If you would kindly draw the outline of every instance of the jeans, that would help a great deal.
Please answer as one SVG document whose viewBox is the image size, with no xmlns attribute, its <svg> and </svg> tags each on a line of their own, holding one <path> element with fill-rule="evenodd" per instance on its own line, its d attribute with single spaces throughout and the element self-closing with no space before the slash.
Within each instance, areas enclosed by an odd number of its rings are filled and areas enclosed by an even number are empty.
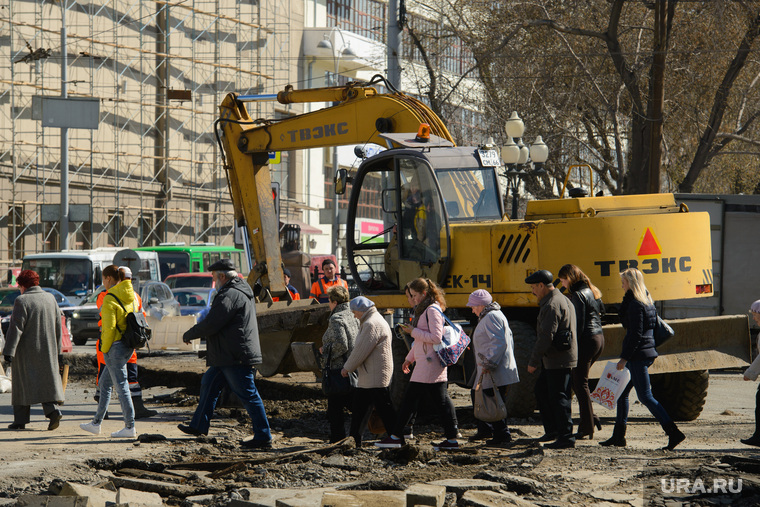
<svg viewBox="0 0 760 507">
<path fill-rule="evenodd" d="M 570 368 L 552 369 L 543 368 L 538 378 L 535 387 L 535 394 L 544 427 L 546 434 L 556 434 L 558 440 L 569 441 L 575 441 L 572 431 L 571 402 Z"/>
<path fill-rule="evenodd" d="M 403 430 L 417 411 L 419 403 L 423 397 L 429 399 L 438 412 L 439 420 L 444 429 L 445 437 L 449 439 L 456 439 L 458 433 L 456 412 L 447 390 L 447 382 L 427 383 L 409 381 L 399 412 L 396 426 L 387 433 L 403 438 Z"/>
<path fill-rule="evenodd" d="M 254 434 L 254 440 L 267 442 L 272 439 L 269 425 L 263 402 L 254 382 L 255 370 L 251 366 L 241 365 L 233 366 L 211 367 L 205 372 L 202 378 L 199 404 L 190 423 L 191 427 L 203 433 L 207 433 L 219 397 L 224 386 L 228 385 L 230 389 L 239 399 L 251 418 Z"/>
<path fill-rule="evenodd" d="M 639 401 L 647 407 L 651 413 L 662 426 L 672 422 L 672 420 L 663 407 L 652 395 L 648 367 L 653 364 L 654 359 L 646 359 L 648 360 L 628 361 L 625 367 L 629 369 L 631 376 L 631 380 L 619 398 L 617 405 L 617 410 L 616 425 L 623 427 L 627 424 L 627 420 L 629 408 L 629 394 L 631 389 L 635 387 Z"/>
<path fill-rule="evenodd" d="M 108 352 L 104 353 L 105 367 L 100 379 L 99 386 L 100 396 L 97 411 L 93 420 L 94 424 L 101 424 L 111 400 L 112 387 L 115 387 L 121 406 L 125 427 L 130 428 L 134 427 L 134 411 L 127 378 L 127 363 L 134 352 L 134 348 L 128 348 L 118 339 L 112 345 Z"/>
</svg>

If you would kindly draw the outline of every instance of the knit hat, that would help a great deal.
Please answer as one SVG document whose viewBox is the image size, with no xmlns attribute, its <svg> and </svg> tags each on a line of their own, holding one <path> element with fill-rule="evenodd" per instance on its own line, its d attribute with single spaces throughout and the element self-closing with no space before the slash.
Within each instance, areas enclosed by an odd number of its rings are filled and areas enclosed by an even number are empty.
<svg viewBox="0 0 760 507">
<path fill-rule="evenodd" d="M 758 301 L 753 302 L 750 308 L 750 311 L 757 313 L 760 313 L 760 300 L 756 300 Z"/>
<path fill-rule="evenodd" d="M 486 306 L 490 304 L 493 300 L 491 294 L 487 291 L 483 289 L 478 289 L 470 294 L 466 306 L 470 307 L 479 306 Z"/>
<path fill-rule="evenodd" d="M 124 272 L 124 278 L 127 279 L 132 279 L 132 272 L 130 268 L 125 266 L 121 266 L 118 268 L 121 272 L 122 269 Z"/>
<path fill-rule="evenodd" d="M 374 302 L 363 296 L 358 296 L 350 301 L 349 309 L 353 311 L 364 312 L 371 308 L 375 306 Z"/>
<path fill-rule="evenodd" d="M 292 278 L 292 276 L 290 270 L 287 268 L 283 268 L 283 273 L 284 275 L 289 277 Z"/>
</svg>

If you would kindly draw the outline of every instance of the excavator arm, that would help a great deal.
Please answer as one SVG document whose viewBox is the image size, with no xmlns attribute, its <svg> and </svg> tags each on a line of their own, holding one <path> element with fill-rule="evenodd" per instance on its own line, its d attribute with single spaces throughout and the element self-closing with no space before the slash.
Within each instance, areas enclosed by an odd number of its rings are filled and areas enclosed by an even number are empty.
<svg viewBox="0 0 760 507">
<path fill-rule="evenodd" d="M 250 117 L 243 101 L 235 94 L 228 94 L 220 106 L 219 124 L 222 132 L 220 142 L 237 224 L 246 226 L 252 246 L 252 252 L 256 265 L 248 279 L 252 283 L 257 279 L 274 295 L 287 295 L 283 280 L 277 219 L 271 193 L 271 180 L 268 164 L 268 152 L 372 143 L 388 146 L 391 142 L 379 135 L 389 133 L 416 132 L 422 122 L 430 124 L 431 133 L 453 143 L 453 139 L 440 118 L 422 102 L 401 93 L 379 94 L 375 88 L 352 82 L 342 87 L 331 87 L 306 90 L 294 90 L 289 86 L 276 97 L 281 104 L 295 103 L 336 102 L 334 106 L 280 120 L 254 120 Z"/>
</svg>

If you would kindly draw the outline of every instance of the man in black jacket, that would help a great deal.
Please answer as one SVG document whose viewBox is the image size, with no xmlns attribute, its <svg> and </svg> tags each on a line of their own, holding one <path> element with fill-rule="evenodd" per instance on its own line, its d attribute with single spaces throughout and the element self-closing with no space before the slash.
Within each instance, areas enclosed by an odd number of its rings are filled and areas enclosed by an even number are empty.
<svg viewBox="0 0 760 507">
<path fill-rule="evenodd" d="M 255 371 L 254 365 L 261 364 L 262 360 L 255 309 L 255 303 L 253 291 L 246 281 L 239 277 L 232 262 L 228 259 L 222 259 L 209 267 L 218 291 L 206 318 L 188 330 L 183 336 L 183 341 L 187 343 L 194 339 L 205 337 L 207 346 L 207 370 L 202 379 L 199 404 L 189 425 L 182 424 L 178 425 L 179 430 L 192 435 L 207 435 L 216 404 L 222 389 L 226 384 L 239 399 L 251 417 L 254 433 L 253 439 L 243 441 L 241 446 L 254 449 L 270 449 L 272 438 L 263 402 L 254 383 Z"/>
</svg>

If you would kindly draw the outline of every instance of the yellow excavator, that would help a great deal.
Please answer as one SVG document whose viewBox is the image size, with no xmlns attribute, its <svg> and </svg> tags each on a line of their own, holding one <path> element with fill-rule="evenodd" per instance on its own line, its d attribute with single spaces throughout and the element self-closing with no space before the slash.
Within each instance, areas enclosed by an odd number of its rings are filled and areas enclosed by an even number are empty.
<svg viewBox="0 0 760 507">
<path fill-rule="evenodd" d="M 567 262 L 578 265 L 602 291 L 607 304 L 623 300 L 618 273 L 629 266 L 641 268 L 653 298 L 658 301 L 708 297 L 713 293 L 709 215 L 690 212 L 669 194 L 588 197 L 579 191 L 569 198 L 528 201 L 524 220 L 507 217 L 498 174 L 504 168 L 494 146 L 457 147 L 443 122 L 423 103 L 400 92 L 379 93 L 374 86 L 378 76 L 372 82 L 298 91 L 288 87 L 276 96 L 279 103 L 334 102 L 330 107 L 280 120 L 253 120 L 236 94 L 229 94 L 220 105 L 219 136 L 237 223 L 247 228 L 256 265 L 248 280 L 264 286 L 258 312 L 265 363 L 262 374 L 286 373 L 294 368 L 290 341 L 320 341 L 326 316 L 323 305 L 300 306 L 288 300 L 282 276 L 276 221 L 271 196 L 268 152 L 354 144 L 364 147 L 371 143 L 386 149 L 364 160 L 350 177 L 344 169 L 335 176 L 338 194 L 351 186 L 346 227 L 346 260 L 358 288 L 382 309 L 406 308 L 407 302 L 402 289 L 406 282 L 423 275 L 443 286 L 450 311 L 468 319 L 467 296 L 478 287 L 488 290 L 503 308 L 513 332 L 521 382 L 508 395 L 508 409 L 513 416 L 528 416 L 535 408 L 532 386 L 535 377 L 524 370 L 535 339 L 536 300 L 523 280 L 538 268 L 555 272 Z M 657 397 L 677 419 L 694 419 L 700 414 L 706 395 L 709 369 L 744 366 L 750 358 L 749 325 L 747 315 L 670 321 L 677 335 L 662 347 L 661 356 L 651 369 Z M 619 324 L 605 326 L 606 347 L 591 373 L 599 377 L 605 361 L 619 355 L 623 334 Z M 474 358 L 470 353 L 449 371 L 449 381 L 471 386 Z M 270 295 L 280 297 L 281 303 L 272 303 Z"/>
</svg>

